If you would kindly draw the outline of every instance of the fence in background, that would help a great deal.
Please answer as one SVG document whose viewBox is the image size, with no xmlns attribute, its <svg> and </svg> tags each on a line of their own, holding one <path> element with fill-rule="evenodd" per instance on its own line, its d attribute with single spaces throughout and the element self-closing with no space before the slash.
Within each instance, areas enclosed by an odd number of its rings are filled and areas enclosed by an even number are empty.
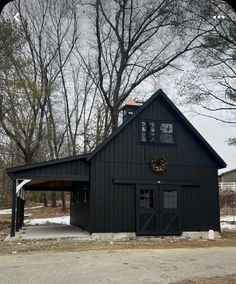
<svg viewBox="0 0 236 284">
<path fill-rule="evenodd" d="M 222 191 L 232 191 L 236 192 L 236 182 L 219 182 L 219 190 Z"/>
</svg>

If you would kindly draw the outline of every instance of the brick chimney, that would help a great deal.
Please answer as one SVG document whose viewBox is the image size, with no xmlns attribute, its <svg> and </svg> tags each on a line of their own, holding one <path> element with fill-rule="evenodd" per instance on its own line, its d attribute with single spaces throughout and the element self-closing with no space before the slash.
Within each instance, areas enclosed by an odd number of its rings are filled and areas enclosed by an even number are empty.
<svg viewBox="0 0 236 284">
<path fill-rule="evenodd" d="M 123 112 L 123 122 L 130 118 L 137 109 L 141 106 L 142 106 L 143 103 L 136 100 L 137 99 L 132 99 L 130 98 L 125 106 L 122 108 Z"/>
</svg>

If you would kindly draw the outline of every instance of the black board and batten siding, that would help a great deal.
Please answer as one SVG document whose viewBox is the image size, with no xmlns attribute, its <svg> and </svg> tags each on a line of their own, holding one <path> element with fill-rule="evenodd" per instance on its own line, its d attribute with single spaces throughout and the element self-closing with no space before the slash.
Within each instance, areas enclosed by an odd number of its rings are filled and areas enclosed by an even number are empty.
<svg viewBox="0 0 236 284">
<path fill-rule="evenodd" d="M 82 182 L 74 181 L 73 184 L 71 192 L 70 216 L 70 224 L 81 228 L 87 231 L 90 231 L 89 220 L 90 195 L 90 191 L 89 184 L 88 182 Z"/>
<path fill-rule="evenodd" d="M 137 203 L 136 194 L 137 185 L 142 184 L 144 188 L 151 184 L 156 184 L 157 191 L 161 185 L 170 184 L 173 189 L 178 187 L 179 193 L 179 201 L 181 205 L 179 214 L 181 223 L 181 231 L 196 231 L 213 229 L 219 231 L 219 213 L 217 183 L 217 165 L 215 159 L 207 150 L 197 136 L 193 134 L 172 108 L 161 97 L 154 101 L 146 108 L 108 143 L 105 147 L 100 150 L 91 161 L 91 204 L 90 208 L 91 220 L 91 227 L 92 231 L 106 232 L 131 232 L 135 231 Z M 175 141 L 174 145 L 147 145 L 139 143 L 139 121 L 150 120 L 173 122 L 175 127 Z M 152 171 L 150 167 L 150 161 L 155 155 L 159 155 L 165 158 L 167 162 L 168 171 L 158 174 Z M 160 182 L 159 186 L 156 181 Z"/>
<path fill-rule="evenodd" d="M 91 233 L 106 232 L 134 232 L 138 235 L 163 235 L 180 234 L 184 231 L 195 231 L 220 230 L 219 215 L 219 204 L 217 170 L 226 166 L 225 163 L 192 126 L 160 89 L 146 102 L 141 106 L 137 107 L 133 114 L 105 141 L 90 154 L 45 162 L 34 165 L 9 169 L 8 173 L 14 179 L 44 179 L 53 181 L 71 181 L 71 208 L 70 212 L 71 224 L 83 228 Z M 154 121 L 159 124 L 163 122 L 174 124 L 174 143 L 168 144 L 148 144 L 140 141 L 140 125 L 141 121 Z M 157 156 L 161 157 L 167 162 L 167 169 L 161 173 L 157 173 L 151 168 L 150 161 Z"/>
</svg>

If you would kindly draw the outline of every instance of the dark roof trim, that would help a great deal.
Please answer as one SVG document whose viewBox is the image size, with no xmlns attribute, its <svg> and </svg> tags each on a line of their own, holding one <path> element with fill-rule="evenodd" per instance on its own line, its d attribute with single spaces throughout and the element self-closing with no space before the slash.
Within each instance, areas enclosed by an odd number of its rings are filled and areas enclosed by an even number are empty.
<svg viewBox="0 0 236 284">
<path fill-rule="evenodd" d="M 120 178 L 114 177 L 113 180 L 114 183 L 117 184 L 147 184 L 147 179 L 143 178 L 144 179 L 136 178 L 131 178 L 133 179 L 127 178 Z M 190 187 L 197 187 L 201 186 L 195 181 L 174 181 L 168 180 L 160 183 L 163 185 L 176 185 Z M 157 184 L 157 180 L 156 179 L 154 180 L 148 180 L 148 184 L 152 184 L 156 185 Z"/>
<path fill-rule="evenodd" d="M 31 174 L 20 174 L 18 178 L 16 178 L 20 180 L 29 179 L 36 180 L 59 181 L 78 181 L 87 182 L 90 180 L 88 175 L 59 175 L 61 176 L 53 175 L 43 175 L 39 176 Z M 14 174 L 10 174 L 10 176 L 14 176 Z"/>
<path fill-rule="evenodd" d="M 80 155 L 72 156 L 64 158 L 57 159 L 46 161 L 39 162 L 26 165 L 19 166 L 10 168 L 7 168 L 6 171 L 8 174 L 13 173 L 19 171 L 21 171 L 36 168 L 52 165 L 61 164 L 61 163 L 70 162 L 76 160 L 83 160 L 81 159 L 87 160 L 87 154 L 83 155 Z"/>
<path fill-rule="evenodd" d="M 130 118 L 117 128 L 118 129 L 114 132 L 102 143 L 90 154 L 86 157 L 88 161 L 92 159 L 99 152 L 113 139 L 132 121 L 149 105 L 158 97 L 159 97 L 163 98 L 166 103 L 175 111 L 180 118 L 189 128 L 195 135 L 206 148 L 214 158 L 218 164 L 219 168 L 223 168 L 226 167 L 226 163 L 224 161 L 215 151 L 208 143 L 193 126 L 182 113 L 173 103 L 164 92 L 160 89 L 155 93 L 141 106 L 140 106 Z"/>
</svg>

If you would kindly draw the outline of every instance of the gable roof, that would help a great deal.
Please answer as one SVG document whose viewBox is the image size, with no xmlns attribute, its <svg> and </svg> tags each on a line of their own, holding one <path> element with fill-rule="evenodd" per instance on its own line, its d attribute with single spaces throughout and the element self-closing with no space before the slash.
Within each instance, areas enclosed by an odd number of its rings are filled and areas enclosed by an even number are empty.
<svg viewBox="0 0 236 284">
<path fill-rule="evenodd" d="M 94 157 L 112 140 L 130 123 L 145 109 L 157 98 L 162 98 L 177 115 L 184 123 L 200 142 L 214 159 L 216 162 L 218 166 L 218 168 L 224 168 L 226 167 L 226 163 L 224 161 L 201 135 L 187 119 L 182 113 L 173 103 L 161 89 L 160 89 L 150 97 L 143 105 L 138 108 L 130 118 L 125 121 L 102 143 L 92 152 L 88 155 L 87 159 L 88 161 L 92 159 Z"/>
</svg>

